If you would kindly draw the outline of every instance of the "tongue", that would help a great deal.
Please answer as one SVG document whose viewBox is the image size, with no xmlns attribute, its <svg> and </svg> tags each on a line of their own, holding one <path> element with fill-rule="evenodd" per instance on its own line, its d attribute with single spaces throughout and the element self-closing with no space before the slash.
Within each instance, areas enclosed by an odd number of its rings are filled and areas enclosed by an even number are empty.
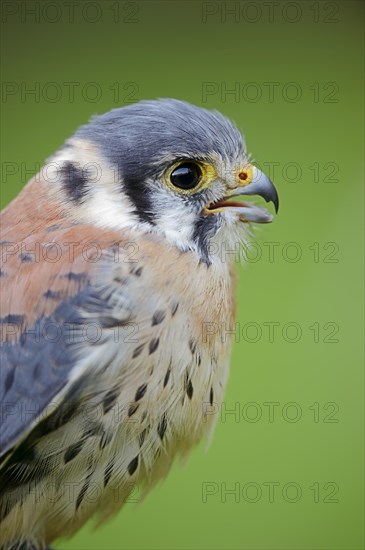
<svg viewBox="0 0 365 550">
<path fill-rule="evenodd" d="M 215 208 L 224 207 L 250 207 L 250 205 L 248 203 L 240 201 L 224 201 L 224 200 L 217 203 L 216 202 L 214 206 Z"/>
</svg>

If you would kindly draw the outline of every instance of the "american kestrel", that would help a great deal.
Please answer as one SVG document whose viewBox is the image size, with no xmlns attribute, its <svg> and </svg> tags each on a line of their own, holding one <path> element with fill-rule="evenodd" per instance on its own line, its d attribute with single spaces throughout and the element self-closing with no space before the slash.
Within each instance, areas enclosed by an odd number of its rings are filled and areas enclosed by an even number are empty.
<svg viewBox="0 0 365 550">
<path fill-rule="evenodd" d="M 217 415 L 207 413 L 209 406 L 221 404 L 228 373 L 231 344 L 225 330 L 233 326 L 235 315 L 235 275 L 234 256 L 228 252 L 238 243 L 248 239 L 253 222 L 272 222 L 272 215 L 263 208 L 235 199 L 241 195 L 259 195 L 278 208 L 278 197 L 272 182 L 256 167 L 251 164 L 242 135 L 232 122 L 216 111 L 209 111 L 175 99 L 139 102 L 95 117 L 68 139 L 2 214 L 1 393 L 0 538 L 3 549 L 42 549 L 57 538 L 72 535 L 95 511 L 103 520 L 122 506 L 137 483 L 145 492 L 166 475 L 176 455 L 186 455 L 203 436 L 211 434 Z"/>
</svg>

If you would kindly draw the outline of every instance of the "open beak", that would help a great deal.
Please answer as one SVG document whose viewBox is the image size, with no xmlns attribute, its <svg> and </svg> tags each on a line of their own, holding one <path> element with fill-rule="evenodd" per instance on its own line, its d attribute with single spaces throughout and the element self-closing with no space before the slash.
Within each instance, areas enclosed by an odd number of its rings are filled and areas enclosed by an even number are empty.
<svg viewBox="0 0 365 550">
<path fill-rule="evenodd" d="M 231 201 L 235 196 L 256 195 L 261 196 L 267 202 L 273 202 L 277 214 L 279 207 L 279 199 L 276 189 L 270 179 L 258 168 L 250 165 L 238 173 L 237 186 L 227 194 L 227 196 L 217 202 L 210 204 L 206 209 L 207 213 L 215 213 L 227 211 L 236 212 L 239 216 L 240 220 L 244 222 L 269 223 L 273 221 L 273 215 L 265 209 L 248 202 Z"/>
</svg>

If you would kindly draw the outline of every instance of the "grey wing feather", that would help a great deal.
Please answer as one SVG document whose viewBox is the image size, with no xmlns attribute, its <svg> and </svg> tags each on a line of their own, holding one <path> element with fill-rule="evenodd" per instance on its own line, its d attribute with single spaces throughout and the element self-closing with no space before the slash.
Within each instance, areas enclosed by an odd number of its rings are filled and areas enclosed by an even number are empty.
<svg viewBox="0 0 365 550">
<path fill-rule="evenodd" d="M 75 378 L 74 371 L 84 343 L 85 330 L 83 331 L 86 322 L 110 328 L 113 324 L 112 305 L 108 304 L 107 297 L 100 287 L 88 286 L 75 295 L 59 305 L 51 316 L 37 320 L 35 324 L 23 333 L 17 343 L 5 343 L 1 350 L 1 367 L 0 388 L 1 404 L 0 427 L 0 457 L 25 436 L 40 417 L 45 418 L 47 407 L 61 401 L 64 390 L 70 386 L 71 377 Z"/>
</svg>

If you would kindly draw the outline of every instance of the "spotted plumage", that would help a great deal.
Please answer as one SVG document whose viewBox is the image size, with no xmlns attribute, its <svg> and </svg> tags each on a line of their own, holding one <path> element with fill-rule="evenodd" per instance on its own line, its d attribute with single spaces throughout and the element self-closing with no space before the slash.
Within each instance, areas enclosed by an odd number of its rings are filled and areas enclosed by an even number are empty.
<svg viewBox="0 0 365 550">
<path fill-rule="evenodd" d="M 206 326 L 233 326 L 235 315 L 235 266 L 230 258 L 221 258 L 222 245 L 245 240 L 253 222 L 267 223 L 273 218 L 266 210 L 231 199 L 237 195 L 259 195 L 279 205 L 273 184 L 250 164 L 243 138 L 234 125 L 223 116 L 176 100 L 145 101 L 94 118 L 65 143 L 2 214 L 1 318 L 0 323 L 2 344 L 1 387 L 0 542 L 5 549 L 42 548 L 56 539 L 73 533 L 95 513 L 101 520 L 118 511 L 137 483 L 145 492 L 166 475 L 176 455 L 184 455 L 205 436 L 211 433 L 217 416 L 207 413 L 207 406 L 222 402 L 228 371 L 231 343 L 217 330 L 206 332 Z"/>
</svg>

